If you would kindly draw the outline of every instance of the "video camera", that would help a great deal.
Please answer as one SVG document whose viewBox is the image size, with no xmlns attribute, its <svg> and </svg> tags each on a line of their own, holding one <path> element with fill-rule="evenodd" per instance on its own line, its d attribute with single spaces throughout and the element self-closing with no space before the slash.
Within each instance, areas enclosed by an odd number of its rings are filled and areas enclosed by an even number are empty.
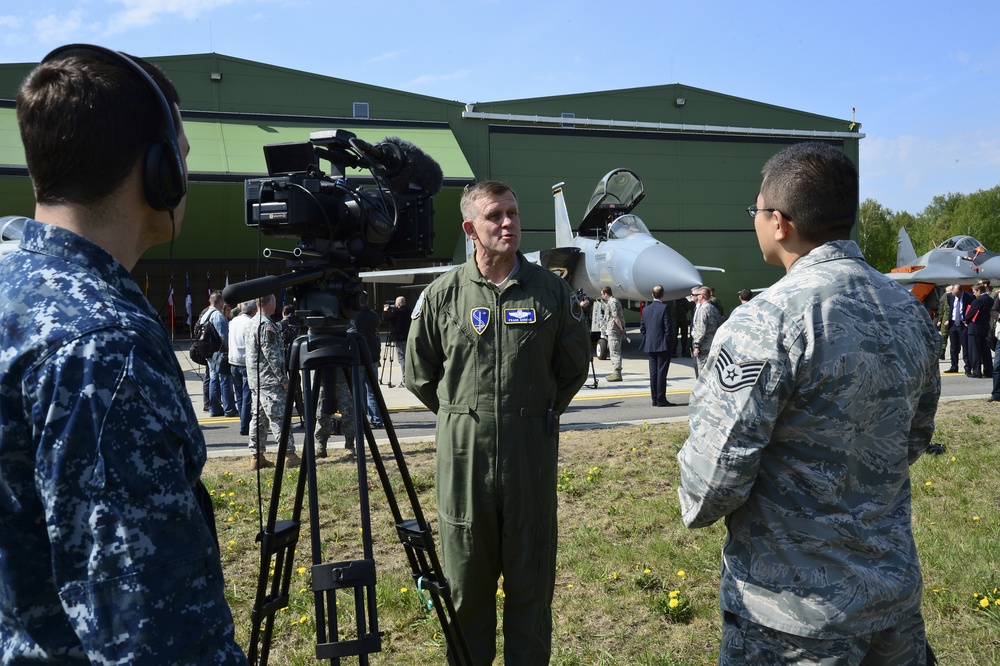
<svg viewBox="0 0 1000 666">
<path fill-rule="evenodd" d="M 312 132 L 309 142 L 273 144 L 264 147 L 269 178 L 248 179 L 245 184 L 246 224 L 259 229 L 263 235 L 299 239 L 299 250 L 292 259 L 328 260 L 345 268 L 377 268 L 393 258 L 428 256 L 433 251 L 433 215 L 432 198 L 441 188 L 443 177 L 439 164 L 414 145 L 395 136 L 372 146 L 344 129 Z M 377 187 L 353 187 L 345 174 L 348 167 L 369 169 Z M 319 160 L 327 160 L 332 167 L 328 175 L 319 170 Z"/>
<path fill-rule="evenodd" d="M 297 239 L 295 250 L 264 249 L 264 257 L 285 259 L 292 272 L 283 276 L 265 277 L 230 285 L 222 294 L 229 304 L 298 286 L 301 308 L 334 320 L 348 317 L 368 303 L 357 274 L 360 270 L 377 268 L 398 258 L 421 258 L 433 252 L 433 197 L 443 185 L 443 174 L 438 163 L 412 143 L 391 136 L 373 146 L 348 131 L 341 129 L 312 132 L 309 141 L 273 144 L 263 147 L 269 176 L 245 181 L 245 217 L 247 226 L 257 228 L 262 235 Z M 368 169 L 374 186 L 346 176 L 347 168 Z M 320 160 L 330 163 L 330 173 L 320 171 Z"/>
</svg>

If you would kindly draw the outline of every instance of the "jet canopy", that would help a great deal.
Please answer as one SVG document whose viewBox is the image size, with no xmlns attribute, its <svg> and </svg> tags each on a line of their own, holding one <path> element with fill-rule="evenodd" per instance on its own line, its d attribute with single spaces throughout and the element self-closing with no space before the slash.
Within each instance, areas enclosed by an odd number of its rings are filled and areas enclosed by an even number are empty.
<svg viewBox="0 0 1000 666">
<path fill-rule="evenodd" d="M 970 236 L 954 236 L 942 242 L 937 249 L 956 249 L 961 251 L 970 253 L 974 252 L 983 245 L 977 240 Z"/>
<path fill-rule="evenodd" d="M 609 225 L 614 219 L 630 212 L 642 200 L 644 193 L 642 182 L 638 175 L 628 169 L 620 168 L 611 171 L 600 180 L 590 199 L 585 216 L 578 229 L 579 234 L 591 236 L 601 236 L 609 232 Z"/>
<path fill-rule="evenodd" d="M 622 239 L 639 234 L 649 236 L 651 235 L 648 229 L 640 218 L 634 215 L 624 215 L 614 220 L 608 229 L 608 239 Z"/>
</svg>

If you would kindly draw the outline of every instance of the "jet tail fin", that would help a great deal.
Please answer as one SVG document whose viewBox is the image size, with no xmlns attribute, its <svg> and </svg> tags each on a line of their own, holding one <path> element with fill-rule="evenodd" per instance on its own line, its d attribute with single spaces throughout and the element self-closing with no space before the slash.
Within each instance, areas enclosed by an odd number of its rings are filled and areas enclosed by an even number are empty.
<svg viewBox="0 0 1000 666">
<path fill-rule="evenodd" d="M 901 227 L 898 233 L 897 246 L 897 268 L 916 264 L 917 257 L 911 241 L 904 227 Z"/>
<path fill-rule="evenodd" d="M 561 182 L 553 186 L 554 207 L 555 215 L 555 246 L 559 248 L 564 247 L 568 247 L 573 245 L 573 233 L 563 192 L 564 183 Z"/>
</svg>

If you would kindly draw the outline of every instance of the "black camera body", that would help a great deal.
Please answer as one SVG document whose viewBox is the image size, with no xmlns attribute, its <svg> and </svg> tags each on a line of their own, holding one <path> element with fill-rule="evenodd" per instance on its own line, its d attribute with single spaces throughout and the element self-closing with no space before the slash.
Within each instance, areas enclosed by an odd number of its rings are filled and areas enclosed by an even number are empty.
<svg viewBox="0 0 1000 666">
<path fill-rule="evenodd" d="M 313 131 L 309 141 L 267 145 L 263 148 L 269 176 L 245 181 L 245 222 L 264 235 L 298 240 L 293 251 L 267 248 L 262 253 L 269 258 L 284 258 L 291 272 L 278 276 L 267 276 L 229 285 L 222 293 L 227 302 L 233 303 L 291 288 L 307 328 L 341 328 L 369 303 L 359 274 L 361 270 L 378 268 L 398 258 L 421 258 L 433 253 L 433 197 L 444 183 L 441 168 L 431 157 L 409 142 L 392 136 L 373 146 L 344 130 Z M 367 170 L 371 178 L 347 178 L 347 168 Z M 329 174 L 319 170 L 321 160 L 329 163 Z"/>
<path fill-rule="evenodd" d="M 410 180 L 439 188 L 440 166 L 412 144 L 394 138 L 373 147 L 344 129 L 312 133 L 309 142 L 274 144 L 263 147 L 270 177 L 249 179 L 245 183 L 245 223 L 268 236 L 298 239 L 301 250 L 295 258 L 326 260 L 350 269 L 375 269 L 394 258 L 422 258 L 433 253 L 433 191 L 412 185 Z M 344 176 L 348 167 L 369 169 L 376 185 L 365 186 Z M 330 174 L 319 171 L 320 159 L 330 163 Z M 415 170 L 431 170 L 430 175 Z"/>
</svg>

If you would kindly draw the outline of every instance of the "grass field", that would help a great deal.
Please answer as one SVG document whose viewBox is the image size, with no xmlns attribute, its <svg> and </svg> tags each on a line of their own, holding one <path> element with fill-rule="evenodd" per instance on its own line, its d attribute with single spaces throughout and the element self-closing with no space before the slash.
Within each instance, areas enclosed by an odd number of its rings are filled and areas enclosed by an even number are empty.
<svg viewBox="0 0 1000 666">
<path fill-rule="evenodd" d="M 560 537 L 554 605 L 553 665 L 623 665 L 698 666 L 716 663 L 720 631 L 718 603 L 719 561 L 724 529 L 719 523 L 705 530 L 687 530 L 680 521 L 676 489 L 679 478 L 675 455 L 686 436 L 686 423 L 564 432 L 560 443 Z M 1000 665 L 1000 410 L 979 400 L 941 404 L 935 441 L 946 446 L 944 455 L 926 455 L 913 466 L 914 525 L 925 581 L 923 607 L 929 638 L 943 666 Z M 369 470 L 379 629 L 384 632 L 381 652 L 371 655 L 372 665 L 444 664 L 444 642 L 435 613 L 425 609 L 417 593 L 377 475 Z M 240 644 L 247 646 L 259 565 L 257 475 L 247 469 L 247 459 L 211 459 L 203 477 L 215 500 L 226 579 Z M 317 465 L 323 563 L 362 558 L 356 467 L 337 451 Z M 313 597 L 310 591 L 310 535 L 306 513 L 296 555 L 288 608 L 278 612 L 270 664 L 313 664 L 316 639 Z M 427 519 L 436 526 L 433 443 L 405 444 L 406 460 Z M 352 637 L 353 606 L 341 591 L 339 609 L 341 640 Z M 285 471 L 280 517 L 289 517 L 297 471 Z M 270 469 L 261 474 L 266 512 L 272 478 Z M 497 604 L 502 611 L 503 597 L 498 589 Z"/>
</svg>

